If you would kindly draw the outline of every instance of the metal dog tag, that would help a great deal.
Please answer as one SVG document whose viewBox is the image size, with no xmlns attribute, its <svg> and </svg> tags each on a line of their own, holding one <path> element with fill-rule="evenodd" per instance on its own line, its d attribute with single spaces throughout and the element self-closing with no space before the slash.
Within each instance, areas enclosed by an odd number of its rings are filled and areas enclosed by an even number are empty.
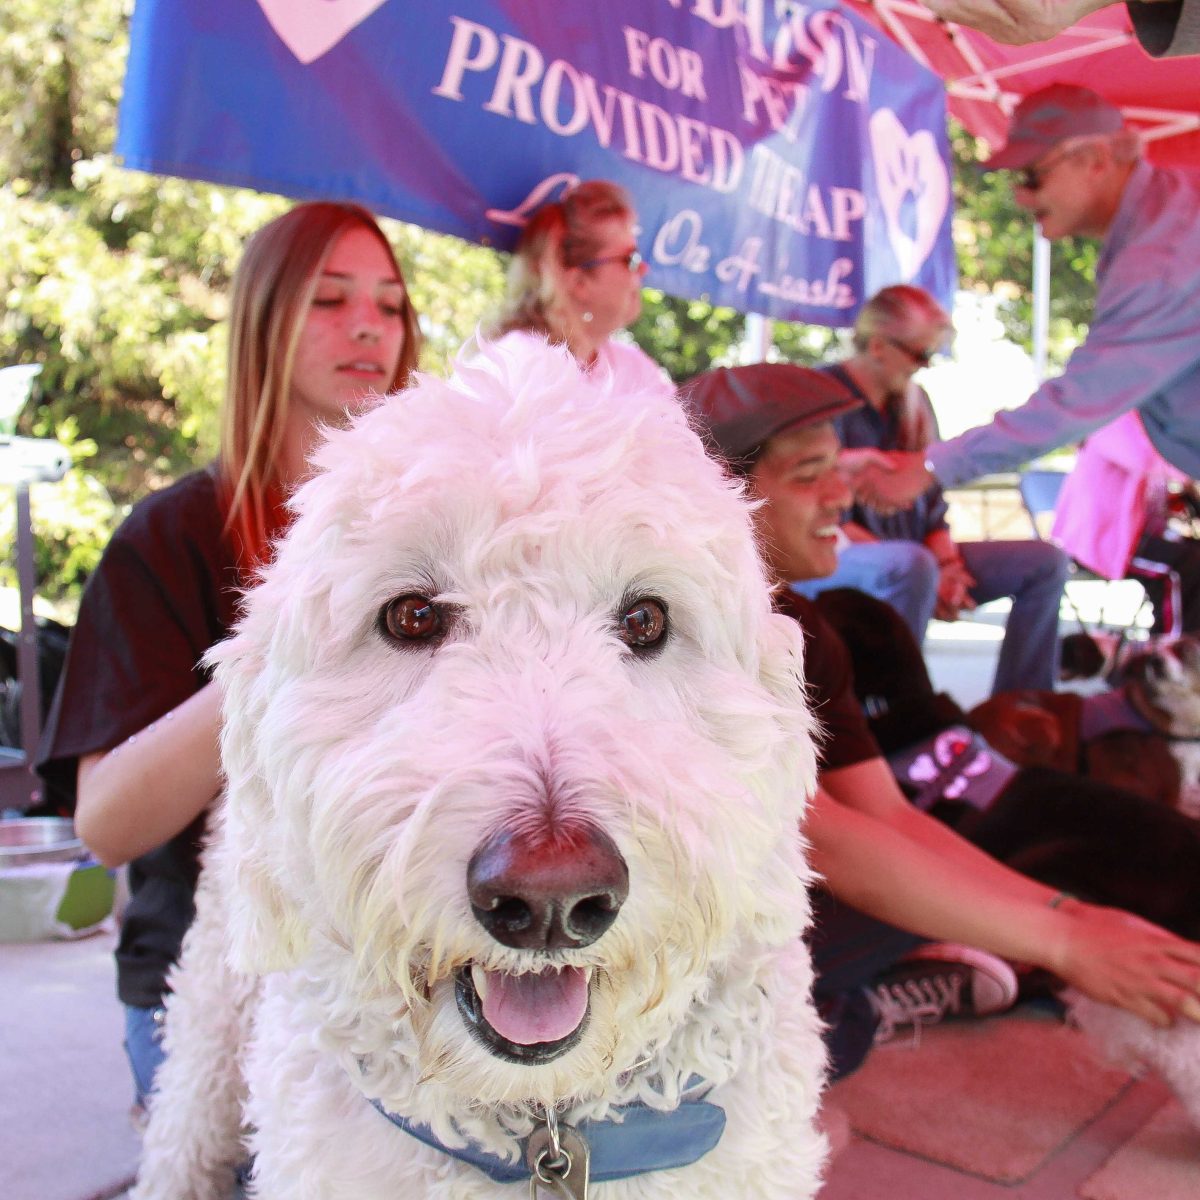
<svg viewBox="0 0 1200 1200">
<path fill-rule="evenodd" d="M 534 1130 L 527 1142 L 526 1162 L 531 1173 L 530 1200 L 538 1200 L 539 1192 L 563 1200 L 587 1200 L 589 1175 L 589 1145 L 577 1129 L 567 1124 L 556 1124 L 556 1126 L 542 1125 Z"/>
</svg>

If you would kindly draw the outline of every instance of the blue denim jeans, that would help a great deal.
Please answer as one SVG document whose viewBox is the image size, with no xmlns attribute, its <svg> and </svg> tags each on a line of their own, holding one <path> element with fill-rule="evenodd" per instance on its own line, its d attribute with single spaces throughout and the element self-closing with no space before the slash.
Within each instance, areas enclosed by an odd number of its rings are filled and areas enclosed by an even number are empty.
<svg viewBox="0 0 1200 1200">
<path fill-rule="evenodd" d="M 993 693 L 1023 689 L 1053 690 L 1058 676 L 1058 615 L 1070 560 L 1060 549 L 1043 541 L 961 542 L 958 547 L 965 566 L 976 582 L 970 597 L 980 604 L 1007 596 L 1014 602 L 1007 620 L 992 689 Z M 836 573 L 824 579 L 791 584 L 794 591 L 810 598 L 836 587 L 854 587 L 892 605 L 906 621 L 919 645 L 923 645 L 926 629 L 935 609 L 939 574 L 935 558 L 924 545 L 906 541 L 886 541 L 870 543 L 854 543 L 841 550 Z"/>
<path fill-rule="evenodd" d="M 126 1005 L 125 1010 L 125 1037 L 124 1046 L 132 1071 L 137 1102 L 144 1106 L 152 1087 L 156 1073 L 165 1056 L 162 1046 L 165 1010 L 161 1004 L 152 1008 L 142 1008 Z"/>
<path fill-rule="evenodd" d="M 811 599 L 828 590 L 845 587 L 857 589 L 889 604 L 901 615 L 919 645 L 923 645 L 927 626 L 933 615 L 936 602 L 939 572 L 935 556 L 922 544 L 905 541 L 883 541 L 868 543 L 850 543 L 839 551 L 837 568 L 834 574 L 823 579 L 792 583 L 791 588 L 799 594 Z"/>
</svg>

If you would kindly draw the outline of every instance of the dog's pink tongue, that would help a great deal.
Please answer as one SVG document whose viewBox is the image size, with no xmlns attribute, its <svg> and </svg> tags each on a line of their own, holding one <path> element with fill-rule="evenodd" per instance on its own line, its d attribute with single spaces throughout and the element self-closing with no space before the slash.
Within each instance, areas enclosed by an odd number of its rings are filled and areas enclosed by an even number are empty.
<svg viewBox="0 0 1200 1200">
<path fill-rule="evenodd" d="M 557 1041 L 571 1034 L 583 1020 L 588 1001 L 587 974 L 580 968 L 566 968 L 534 974 L 513 975 L 495 972 L 487 972 L 487 988 L 482 1004 L 484 1018 L 497 1033 L 514 1044 L 527 1045 Z"/>
</svg>

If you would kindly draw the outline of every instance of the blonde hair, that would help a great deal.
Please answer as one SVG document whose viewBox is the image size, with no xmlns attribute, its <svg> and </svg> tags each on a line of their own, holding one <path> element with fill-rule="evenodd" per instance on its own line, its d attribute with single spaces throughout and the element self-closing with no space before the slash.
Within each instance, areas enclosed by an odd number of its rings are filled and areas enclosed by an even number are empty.
<svg viewBox="0 0 1200 1200">
<path fill-rule="evenodd" d="M 619 185 L 601 179 L 581 182 L 556 201 L 541 206 L 525 225 L 510 262 L 506 299 L 492 334 L 497 336 L 516 330 L 545 334 L 554 340 L 563 340 L 565 329 L 563 275 L 569 269 L 583 264 L 598 254 L 602 246 L 597 227 L 601 222 L 616 217 L 631 217 L 634 211 L 630 195 Z"/>
<path fill-rule="evenodd" d="M 223 409 L 219 469 L 226 510 L 226 531 L 233 536 L 239 565 L 246 573 L 264 559 L 268 544 L 282 523 L 282 486 L 277 473 L 289 408 L 294 358 L 302 329 L 325 260 L 340 235 L 357 226 L 368 230 L 379 240 L 402 283 L 404 279 L 393 250 L 373 217 L 366 209 L 351 203 L 317 202 L 300 204 L 256 232 L 247 242 L 234 277 L 229 318 L 228 368 Z M 389 381 L 388 391 L 404 385 L 419 355 L 419 328 L 406 287 L 403 302 L 404 343 L 395 377 Z"/>
<path fill-rule="evenodd" d="M 904 344 L 919 330 L 932 326 L 948 333 L 952 328 L 951 318 L 929 293 L 913 285 L 894 285 L 882 289 L 865 302 L 857 317 L 853 334 L 853 344 L 857 353 L 865 353 L 874 337 L 891 338 Z M 899 450 L 924 451 L 937 437 L 936 419 L 924 390 L 911 381 L 904 394 L 894 400 L 898 423 Z"/>
<path fill-rule="evenodd" d="M 891 336 L 902 338 L 920 325 L 933 325 L 948 331 L 952 325 L 950 317 L 929 293 L 918 287 L 907 285 L 895 285 L 882 289 L 864 303 L 857 317 L 853 333 L 853 344 L 857 352 L 866 351 L 873 336 Z"/>
</svg>

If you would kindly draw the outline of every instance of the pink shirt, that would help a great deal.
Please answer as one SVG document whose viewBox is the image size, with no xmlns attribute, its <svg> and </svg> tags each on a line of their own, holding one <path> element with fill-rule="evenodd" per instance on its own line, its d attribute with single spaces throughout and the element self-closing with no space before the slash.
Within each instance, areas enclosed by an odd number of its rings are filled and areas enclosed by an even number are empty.
<svg viewBox="0 0 1200 1200">
<path fill-rule="evenodd" d="M 1056 507 L 1052 536 L 1072 558 L 1088 569 L 1108 579 L 1124 579 L 1147 520 L 1147 497 L 1170 480 L 1186 480 L 1186 476 L 1168 464 L 1152 446 L 1136 410 L 1131 410 L 1090 435 L 1080 449 L 1075 468 L 1064 483 Z"/>
</svg>

